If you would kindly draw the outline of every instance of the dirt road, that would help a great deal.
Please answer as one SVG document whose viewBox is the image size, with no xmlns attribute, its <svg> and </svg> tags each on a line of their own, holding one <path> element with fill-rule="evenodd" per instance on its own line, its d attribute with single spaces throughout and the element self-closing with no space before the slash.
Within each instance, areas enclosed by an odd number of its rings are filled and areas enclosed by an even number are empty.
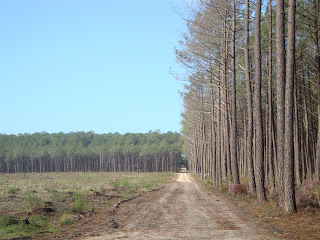
<svg viewBox="0 0 320 240">
<path fill-rule="evenodd" d="M 253 220 L 246 220 L 237 209 L 228 202 L 224 201 L 218 196 L 203 190 L 187 173 L 182 173 L 177 176 L 177 180 L 166 185 L 158 191 L 144 194 L 143 197 L 139 197 L 123 204 L 117 209 L 111 220 L 106 216 L 107 223 L 103 224 L 97 224 L 96 228 L 91 230 L 84 237 L 82 233 L 82 239 L 91 240 L 110 239 L 186 239 L 273 239 L 273 238 L 257 228 Z M 118 227 L 114 228 L 110 224 Z"/>
</svg>

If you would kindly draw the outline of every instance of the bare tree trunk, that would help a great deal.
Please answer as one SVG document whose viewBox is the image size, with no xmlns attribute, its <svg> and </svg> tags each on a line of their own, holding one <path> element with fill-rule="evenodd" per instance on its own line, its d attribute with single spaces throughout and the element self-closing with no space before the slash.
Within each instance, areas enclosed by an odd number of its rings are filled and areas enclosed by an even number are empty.
<svg viewBox="0 0 320 240">
<path fill-rule="evenodd" d="M 240 184 L 239 173 L 237 155 L 237 124 L 236 103 L 236 67 L 235 62 L 236 58 L 235 49 L 235 45 L 236 23 L 236 2 L 237 1 L 233 0 L 233 12 L 232 27 L 232 31 L 231 52 L 232 50 L 231 56 L 232 54 L 231 61 L 231 70 L 232 74 L 231 85 L 231 136 L 231 166 L 232 170 L 233 182 L 236 184 Z"/>
<path fill-rule="evenodd" d="M 298 92 L 298 86 L 297 81 L 298 81 L 296 73 L 295 72 L 294 81 L 294 154 L 296 183 L 299 187 L 302 183 L 301 172 L 301 161 L 300 136 L 299 127 L 300 123 L 299 116 L 299 111 Z"/>
<path fill-rule="evenodd" d="M 268 119 L 269 117 L 268 124 L 268 144 L 267 148 L 268 154 L 269 172 L 269 179 L 271 187 L 270 189 L 271 195 L 273 195 L 275 191 L 275 179 L 274 170 L 273 159 L 272 138 L 273 114 L 273 104 L 272 100 L 273 96 L 272 89 L 272 0 L 269 0 L 269 42 L 268 40 L 269 46 L 269 58 L 268 60 L 269 64 L 268 89 Z"/>
<path fill-rule="evenodd" d="M 217 182 L 219 187 L 221 186 L 222 174 L 222 159 L 221 154 L 222 156 L 221 149 L 222 144 L 221 129 L 221 84 L 219 80 L 218 85 L 218 99 L 217 124 L 217 164 Z M 220 66 L 219 70 L 222 72 Z"/>
<path fill-rule="evenodd" d="M 320 57 L 319 36 L 318 19 L 319 13 L 319 9 L 320 9 L 319 5 L 319 1 L 315 0 L 314 1 L 314 13 L 315 11 L 314 18 L 315 22 L 314 23 L 314 30 L 315 36 L 314 36 L 316 48 L 316 70 L 318 94 L 318 123 L 317 144 L 317 153 L 315 161 L 315 179 L 316 181 L 320 181 Z"/>
<path fill-rule="evenodd" d="M 214 98 L 213 79 L 213 69 L 211 66 L 212 63 L 210 62 L 210 87 L 211 107 L 211 128 L 210 137 L 211 141 L 210 148 L 210 152 L 212 153 L 211 160 L 211 175 L 213 179 L 213 183 L 216 188 L 218 186 L 217 179 L 217 174 L 216 161 L 217 163 L 216 154 L 216 137 L 214 119 L 215 114 L 214 107 Z"/>
<path fill-rule="evenodd" d="M 312 183 L 312 171 L 310 147 L 309 126 L 309 121 L 307 105 L 306 92 L 305 80 L 302 82 L 304 83 L 303 90 L 303 97 L 304 113 L 305 137 L 304 146 L 305 144 L 305 160 L 306 172 L 309 177 L 309 182 Z"/>
<path fill-rule="evenodd" d="M 276 43 L 277 49 L 276 49 L 277 87 L 277 153 L 278 175 L 278 185 L 279 205 L 283 207 L 284 197 L 283 173 L 284 165 L 284 144 L 284 135 L 285 113 L 284 109 L 285 101 L 285 74 L 286 76 L 285 67 L 285 36 L 284 19 L 285 15 L 284 10 L 284 0 L 276 0 L 276 33 L 277 31 L 276 39 Z"/>
<path fill-rule="evenodd" d="M 253 150 L 252 152 L 253 144 L 253 118 L 252 99 L 252 95 L 250 78 L 250 74 L 249 51 L 249 0 L 246 0 L 246 10 L 245 33 L 245 66 L 246 70 L 245 73 L 246 79 L 247 99 L 247 103 L 248 124 L 247 129 L 248 133 L 247 138 L 247 155 L 248 169 L 249 187 L 249 191 L 252 195 L 256 193 L 256 187 L 254 175 L 253 156 Z"/>
<path fill-rule="evenodd" d="M 255 124 L 256 142 L 255 141 L 256 148 L 256 171 L 257 197 L 259 202 L 263 202 L 266 201 L 265 189 L 264 182 L 264 157 L 263 134 L 263 124 L 262 120 L 261 97 L 261 32 L 260 28 L 261 8 L 261 0 L 256 1 L 255 26 L 255 86 L 254 90 L 255 106 L 254 104 L 255 112 Z"/>
<path fill-rule="evenodd" d="M 295 0 L 289 0 L 288 15 L 288 36 L 287 47 L 286 76 L 285 106 L 285 132 L 284 155 L 284 179 L 285 201 L 285 212 L 297 212 L 296 205 L 295 197 L 294 180 L 294 169 L 293 146 L 293 86 L 294 80 L 295 58 Z"/>
<path fill-rule="evenodd" d="M 226 79 L 227 51 L 226 29 L 226 24 L 224 21 L 224 36 L 222 44 L 223 45 L 222 50 L 222 56 L 223 62 L 221 74 L 221 86 L 223 90 L 224 91 L 220 91 L 221 95 L 221 100 L 223 97 L 223 101 L 221 101 L 221 108 L 225 111 L 223 113 L 221 110 L 221 162 L 222 176 L 223 180 L 227 180 L 227 166 L 226 147 L 226 140 L 225 136 L 226 134 L 224 133 L 226 128 L 225 121 L 226 123 L 226 116 L 225 118 L 227 108 L 225 107 L 227 106 L 226 99 L 226 94 L 222 94 L 226 92 L 226 84 L 225 86 Z M 222 107 L 224 104 L 223 109 Z"/>
</svg>

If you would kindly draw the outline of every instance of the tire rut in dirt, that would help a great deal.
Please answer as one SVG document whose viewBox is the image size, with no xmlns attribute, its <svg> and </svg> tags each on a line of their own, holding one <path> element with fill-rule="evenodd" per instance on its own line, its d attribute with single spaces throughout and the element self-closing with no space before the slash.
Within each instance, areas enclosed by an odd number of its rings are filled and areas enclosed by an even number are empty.
<svg viewBox="0 0 320 240">
<path fill-rule="evenodd" d="M 225 202 L 219 200 L 219 197 L 202 189 L 191 179 L 190 174 L 184 174 L 184 176 L 179 175 L 177 181 L 168 184 L 158 192 L 149 193 L 145 194 L 142 198 L 134 200 L 125 204 L 118 209 L 114 219 L 119 224 L 119 228 L 113 230 L 100 236 L 88 239 L 155 239 L 235 239 L 274 239 L 264 233 L 259 233 L 257 229 L 238 216 L 237 212 Z"/>
</svg>

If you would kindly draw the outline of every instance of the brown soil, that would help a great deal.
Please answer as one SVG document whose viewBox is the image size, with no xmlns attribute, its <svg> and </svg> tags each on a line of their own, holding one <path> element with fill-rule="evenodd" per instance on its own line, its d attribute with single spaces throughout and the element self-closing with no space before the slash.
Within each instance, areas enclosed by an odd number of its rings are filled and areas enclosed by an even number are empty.
<svg viewBox="0 0 320 240">
<path fill-rule="evenodd" d="M 112 208 L 88 218 L 80 220 L 73 229 L 66 229 L 66 233 L 61 233 L 57 236 L 51 237 L 57 239 L 84 239 L 88 240 L 109 239 L 200 239 L 277 239 L 270 232 L 256 224 L 256 220 L 248 218 L 246 214 L 242 212 L 233 204 L 227 200 L 221 195 L 206 191 L 201 185 L 196 183 L 189 173 L 181 173 L 177 175 L 176 180 L 169 183 L 157 191 L 149 192 L 125 202 L 116 205 Z"/>
</svg>

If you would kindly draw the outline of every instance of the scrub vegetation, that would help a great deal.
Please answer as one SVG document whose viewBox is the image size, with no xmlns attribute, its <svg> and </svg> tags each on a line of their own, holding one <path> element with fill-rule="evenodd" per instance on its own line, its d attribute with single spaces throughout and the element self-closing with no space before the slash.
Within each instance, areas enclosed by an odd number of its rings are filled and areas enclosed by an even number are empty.
<svg viewBox="0 0 320 240">
<path fill-rule="evenodd" d="M 32 173 L 0 174 L 0 238 L 3 239 L 26 236 L 33 236 L 37 237 L 58 232 L 64 228 L 72 227 L 80 220 L 91 216 L 98 213 L 104 209 L 111 208 L 120 201 L 131 198 L 140 194 L 157 188 L 162 184 L 172 178 L 173 174 L 169 172 L 163 173 L 125 173 L 121 172 L 115 173 L 87 172 L 71 172 L 66 173 Z"/>
</svg>

